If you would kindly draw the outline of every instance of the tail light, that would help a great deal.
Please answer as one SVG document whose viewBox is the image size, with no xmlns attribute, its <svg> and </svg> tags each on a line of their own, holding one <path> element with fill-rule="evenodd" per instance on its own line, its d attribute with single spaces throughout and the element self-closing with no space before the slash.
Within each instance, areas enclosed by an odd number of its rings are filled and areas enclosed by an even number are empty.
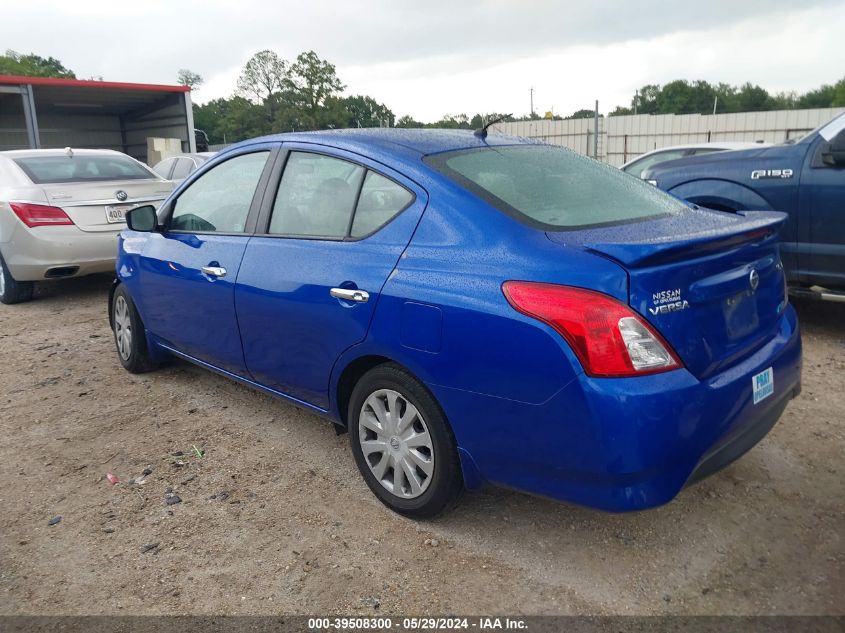
<svg viewBox="0 0 845 633">
<path fill-rule="evenodd" d="M 627 305 L 605 294 L 574 287 L 532 282 L 508 281 L 503 284 L 503 292 L 508 301 L 516 310 L 551 326 L 569 343 L 588 375 L 599 377 L 621 377 L 651 374 L 679 368 L 682 364 L 666 341 Z"/>
<path fill-rule="evenodd" d="M 63 209 L 57 207 L 38 204 L 18 202 L 13 202 L 9 204 L 13 211 L 24 224 L 29 227 L 64 225 L 73 225 L 73 222 Z"/>
</svg>

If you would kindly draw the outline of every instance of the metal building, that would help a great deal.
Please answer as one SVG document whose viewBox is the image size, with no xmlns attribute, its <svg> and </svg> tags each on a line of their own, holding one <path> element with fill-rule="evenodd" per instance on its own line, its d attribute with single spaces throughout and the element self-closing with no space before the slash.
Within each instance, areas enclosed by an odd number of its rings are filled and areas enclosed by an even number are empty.
<svg viewBox="0 0 845 633">
<path fill-rule="evenodd" d="M 600 117 L 598 128 L 598 159 L 618 166 L 648 151 L 673 145 L 719 141 L 741 141 L 778 143 L 801 136 L 844 112 L 845 108 L 820 108 L 816 109 L 788 110 L 707 115 L 694 114 L 634 115 Z M 493 128 L 500 133 L 541 139 L 548 143 L 567 147 L 585 155 L 594 156 L 595 123 L 593 118 L 582 119 L 521 121 L 495 124 Z"/>
<path fill-rule="evenodd" d="M 196 152 L 190 87 L 179 86 L 0 75 L 0 150 L 35 148 L 60 148 L 64 147 L 116 149 L 146 162 L 148 137 L 178 138 L 184 152 Z"/>
</svg>

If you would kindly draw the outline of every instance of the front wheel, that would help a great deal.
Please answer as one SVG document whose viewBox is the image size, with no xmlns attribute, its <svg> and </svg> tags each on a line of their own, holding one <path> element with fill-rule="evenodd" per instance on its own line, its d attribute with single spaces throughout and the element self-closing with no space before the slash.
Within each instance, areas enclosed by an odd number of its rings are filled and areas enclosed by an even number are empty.
<svg viewBox="0 0 845 633">
<path fill-rule="evenodd" d="M 374 368 L 360 379 L 351 396 L 348 415 L 350 440 L 357 465 L 370 489 L 386 506 L 399 513 L 414 518 L 429 518 L 444 512 L 457 502 L 463 489 L 463 480 L 454 436 L 440 407 L 425 387 L 406 371 L 394 364 L 385 364 Z"/>
<path fill-rule="evenodd" d="M 144 327 L 133 301 L 122 284 L 114 292 L 111 309 L 111 318 L 114 337 L 119 359 L 124 368 L 132 373 L 144 373 L 154 369 L 158 366 L 151 358 L 148 351 Z"/>
<path fill-rule="evenodd" d="M 13 304 L 31 300 L 33 296 L 33 289 L 34 285 L 32 281 L 27 281 L 23 282 L 15 280 L 8 269 L 1 255 L 0 256 L 0 301 L 4 304 Z"/>
</svg>

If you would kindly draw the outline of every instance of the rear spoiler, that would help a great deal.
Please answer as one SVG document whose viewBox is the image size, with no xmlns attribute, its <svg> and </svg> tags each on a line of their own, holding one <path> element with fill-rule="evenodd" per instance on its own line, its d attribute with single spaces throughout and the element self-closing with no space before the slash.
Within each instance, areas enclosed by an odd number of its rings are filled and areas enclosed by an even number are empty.
<svg viewBox="0 0 845 633">
<path fill-rule="evenodd" d="M 701 256 L 711 252 L 728 249 L 742 244 L 755 242 L 759 243 L 775 238 L 788 217 L 785 213 L 770 211 L 739 211 L 736 215 L 741 217 L 744 221 L 728 223 L 722 226 L 685 234 L 680 238 L 673 236 L 661 236 L 653 239 L 628 242 L 596 243 L 584 243 L 584 248 L 612 259 L 628 267 L 637 267 L 665 263 L 694 256 Z"/>
</svg>

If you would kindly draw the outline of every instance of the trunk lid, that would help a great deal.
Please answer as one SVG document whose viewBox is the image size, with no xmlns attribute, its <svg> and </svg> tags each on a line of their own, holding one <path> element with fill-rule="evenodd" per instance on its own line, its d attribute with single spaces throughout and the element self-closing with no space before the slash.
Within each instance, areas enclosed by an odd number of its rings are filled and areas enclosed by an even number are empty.
<svg viewBox="0 0 845 633">
<path fill-rule="evenodd" d="M 121 219 L 126 210 L 146 204 L 153 204 L 157 208 L 174 187 L 174 183 L 164 180 L 150 179 L 95 182 L 80 182 L 47 184 L 41 185 L 49 205 L 62 208 L 78 228 L 87 232 L 118 231 L 125 227 L 125 221 Z M 124 200 L 118 199 L 119 192 L 124 192 L 126 196 Z"/>
<path fill-rule="evenodd" d="M 694 208 L 681 213 L 647 221 L 574 232 L 549 232 L 547 237 L 554 242 L 578 246 L 611 259 L 624 267 L 629 275 L 629 303 L 670 343 L 689 371 L 699 378 L 706 378 L 752 354 L 776 334 L 786 302 L 785 279 L 778 248 L 778 232 L 787 216 L 777 212 L 744 212 L 730 214 Z"/>
</svg>

